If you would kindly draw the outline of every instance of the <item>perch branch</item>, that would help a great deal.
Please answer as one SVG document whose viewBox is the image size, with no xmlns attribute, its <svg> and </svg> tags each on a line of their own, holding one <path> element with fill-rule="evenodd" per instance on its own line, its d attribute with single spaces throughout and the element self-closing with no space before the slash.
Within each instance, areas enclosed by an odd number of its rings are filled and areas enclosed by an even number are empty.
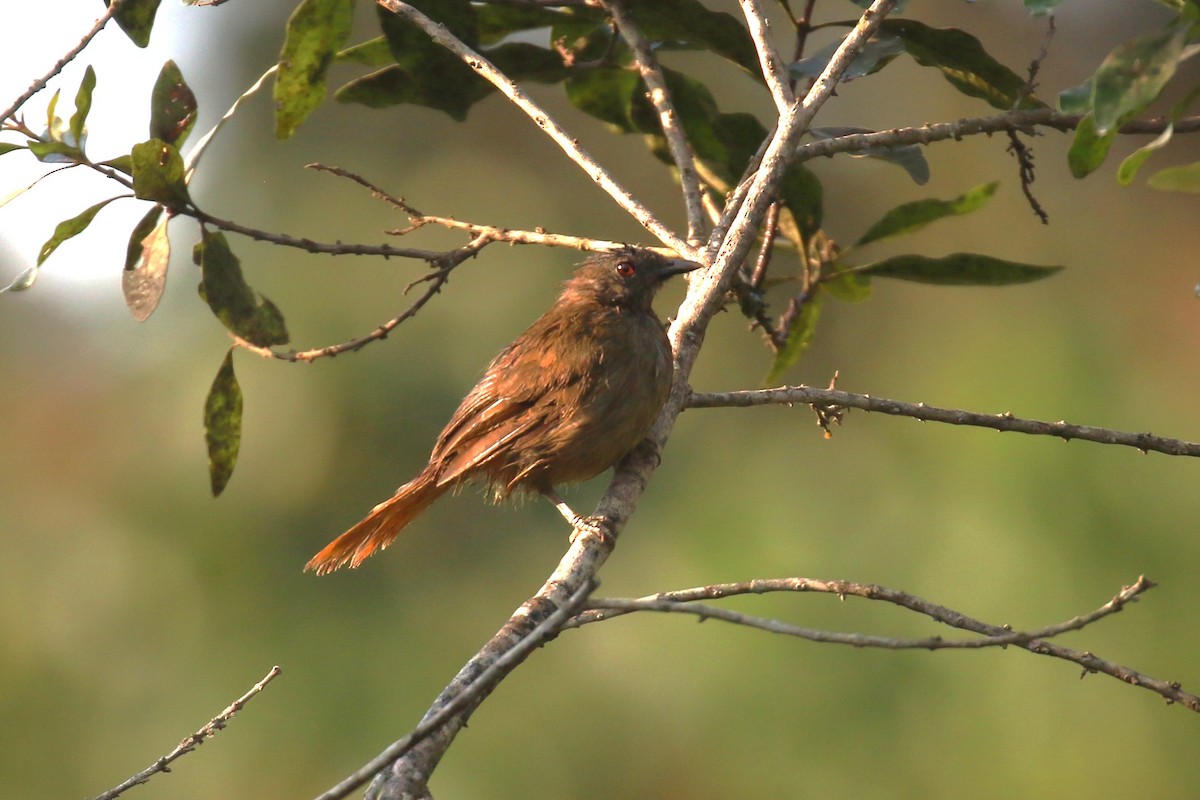
<svg viewBox="0 0 1200 800">
<path fill-rule="evenodd" d="M 379 5 L 415 24 L 436 42 L 459 57 L 477 73 L 490 82 L 556 143 L 572 161 L 644 227 L 681 256 L 695 260 L 697 255 L 691 247 L 655 217 L 653 213 L 619 184 L 578 144 L 578 140 L 570 135 L 516 84 L 489 61 L 451 34 L 445 26 L 436 22 L 409 4 L 395 0 L 376 0 Z"/>
<path fill-rule="evenodd" d="M 543 619 L 507 649 L 501 652 L 463 685 L 460 693 L 450 698 L 440 707 L 436 704 L 419 724 L 408 734 L 385 749 L 381 754 L 330 789 L 318 796 L 315 800 L 341 800 L 397 759 L 434 734 L 453 717 L 478 705 L 503 678 L 540 646 L 556 635 L 563 625 L 583 604 L 595 585 L 589 581 L 578 587 L 565 603 Z"/>
<path fill-rule="evenodd" d="M 870 36 L 894 4 L 894 0 L 874 0 L 858 25 L 848 34 L 807 96 L 791 106 L 764 147 L 761 166 L 750 181 L 727 235 L 711 234 L 704 258 L 673 236 L 668 240 L 644 222 L 660 239 L 686 257 L 710 263 L 712 254 L 719 254 L 719 260 L 690 284 L 688 295 L 670 334 L 677 361 L 672 394 L 652 430 L 649 445 L 637 448 L 619 466 L 597 509 L 597 516 L 604 520 L 605 533 L 583 527 L 577 528 L 570 548 L 541 590 L 523 606 L 445 689 L 432 708 L 440 707 L 462 692 L 464 684 L 498 653 L 510 648 L 514 637 L 537 624 L 530 622 L 532 611 L 560 608 L 581 586 L 588 584 L 607 558 L 658 463 L 660 450 L 687 396 L 687 381 L 709 319 L 723 306 L 724 289 L 754 240 L 754 233 L 776 189 L 799 136 L 831 92 L 859 46 Z M 368 792 L 368 798 L 419 797 L 428 795 L 427 783 L 433 771 L 478 702 L 472 702 L 432 734 L 377 775 Z M 390 0 L 377 0 L 380 4 L 415 21 L 435 39 L 461 55 L 476 70 L 492 75 L 495 68 L 470 52 L 437 25 L 406 4 Z M 515 104 L 525 102 L 509 79 L 498 76 L 494 81 Z M 564 135 L 538 110 L 533 117 L 557 141 Z M 587 163 L 592 178 L 602 183 L 598 165 L 576 159 L 576 163 Z M 578 146 L 559 143 L 571 153 Z"/>
<path fill-rule="evenodd" d="M 94 800 L 110 800 L 117 797 L 133 786 L 145 783 L 155 774 L 170 771 L 169 766 L 174 761 L 192 751 L 225 728 L 230 719 L 281 673 L 280 667 L 274 666 L 259 682 L 196 732 L 183 739 L 177 747 L 140 772 L 132 776 L 122 783 L 91 799 Z"/>
<path fill-rule="evenodd" d="M 950 424 L 990 428 L 1001 432 L 1012 431 L 1034 435 L 1052 436 L 1065 440 L 1078 439 L 1104 444 L 1129 446 L 1144 452 L 1152 451 L 1175 456 L 1200 457 L 1200 444 L 1146 433 L 1133 433 L 1068 423 L 1064 421 L 1048 422 L 1016 417 L 1010 413 L 989 414 L 910 403 L 831 389 L 820 389 L 804 386 L 786 386 L 778 388 L 717 393 L 694 393 L 687 399 L 687 408 L 740 407 L 762 405 L 786 405 L 797 403 L 819 406 L 851 408 Z"/>
</svg>

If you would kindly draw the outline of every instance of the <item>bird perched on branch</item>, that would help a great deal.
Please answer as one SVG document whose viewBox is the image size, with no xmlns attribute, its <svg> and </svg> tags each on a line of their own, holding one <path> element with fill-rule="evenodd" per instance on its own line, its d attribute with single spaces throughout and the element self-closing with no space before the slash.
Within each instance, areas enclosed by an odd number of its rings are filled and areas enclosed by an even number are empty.
<svg viewBox="0 0 1200 800">
<path fill-rule="evenodd" d="M 515 492 L 544 494 L 573 525 L 586 524 L 556 493 L 555 486 L 585 481 L 612 467 L 645 438 L 668 397 L 673 375 L 672 353 L 662 324 L 650 305 L 657 290 L 669 277 L 698 268 L 698 263 L 665 258 L 647 250 L 626 249 L 589 256 L 566 283 L 555 304 L 494 359 L 481 380 L 464 399 L 435 443 L 427 467 L 366 517 L 316 554 L 305 567 L 322 575 L 344 566 L 356 567 L 371 554 L 388 546 L 402 529 L 443 493 L 473 479 L 486 483 L 500 500 Z"/>
</svg>

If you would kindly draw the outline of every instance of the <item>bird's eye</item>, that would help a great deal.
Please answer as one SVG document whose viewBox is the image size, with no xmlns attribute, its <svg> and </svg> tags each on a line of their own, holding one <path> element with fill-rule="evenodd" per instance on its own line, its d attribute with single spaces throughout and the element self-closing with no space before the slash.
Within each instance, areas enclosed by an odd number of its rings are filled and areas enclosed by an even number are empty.
<svg viewBox="0 0 1200 800">
<path fill-rule="evenodd" d="M 633 262 L 628 260 L 621 260 L 615 267 L 617 274 L 623 278 L 629 278 L 635 275 L 637 270 Z"/>
</svg>

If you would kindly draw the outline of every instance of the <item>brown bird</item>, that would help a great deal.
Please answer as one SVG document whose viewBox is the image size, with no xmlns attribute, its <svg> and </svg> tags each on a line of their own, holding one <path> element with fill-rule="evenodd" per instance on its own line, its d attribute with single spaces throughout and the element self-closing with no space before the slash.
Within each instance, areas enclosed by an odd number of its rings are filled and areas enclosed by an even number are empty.
<svg viewBox="0 0 1200 800">
<path fill-rule="evenodd" d="M 586 481 L 613 466 L 645 438 L 669 394 L 674 363 L 664 327 L 650 305 L 656 290 L 671 276 L 696 269 L 697 263 L 664 258 L 649 251 L 628 249 L 589 256 L 566 283 L 556 303 L 492 361 L 481 380 L 464 399 L 435 443 L 427 467 L 366 517 L 316 554 L 304 568 L 324 575 L 346 565 L 356 567 L 371 554 L 388 546 L 403 528 L 442 494 L 470 480 L 483 480 L 500 500 L 515 492 L 544 494 L 574 526 L 583 522 L 554 491 L 557 485 Z"/>
</svg>

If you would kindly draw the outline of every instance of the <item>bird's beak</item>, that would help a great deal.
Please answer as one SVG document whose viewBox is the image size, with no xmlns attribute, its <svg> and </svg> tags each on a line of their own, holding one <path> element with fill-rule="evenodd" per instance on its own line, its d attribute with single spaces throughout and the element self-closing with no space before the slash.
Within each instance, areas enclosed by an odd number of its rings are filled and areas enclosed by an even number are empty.
<svg viewBox="0 0 1200 800">
<path fill-rule="evenodd" d="M 667 259 L 665 265 L 660 269 L 659 274 L 660 278 L 664 280 L 675 275 L 686 273 L 704 267 L 699 263 L 683 259 Z"/>
</svg>

